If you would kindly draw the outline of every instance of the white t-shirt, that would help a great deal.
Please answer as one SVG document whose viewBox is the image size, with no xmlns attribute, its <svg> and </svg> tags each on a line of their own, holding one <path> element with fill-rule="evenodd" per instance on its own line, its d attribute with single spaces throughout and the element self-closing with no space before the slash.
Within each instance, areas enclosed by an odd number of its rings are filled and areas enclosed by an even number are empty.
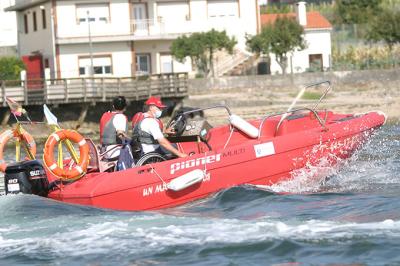
<svg viewBox="0 0 400 266">
<path fill-rule="evenodd" d="M 164 136 L 156 119 L 152 118 L 145 118 L 141 123 L 141 130 L 153 136 L 154 140 L 158 140 L 165 137 Z M 146 144 L 142 143 L 141 146 L 142 144 L 143 153 L 146 153 L 155 151 L 159 146 L 159 144 Z"/>
<path fill-rule="evenodd" d="M 127 123 L 127 119 L 125 115 L 121 113 L 118 113 L 114 115 L 113 120 L 113 126 L 115 127 L 116 131 L 124 131 L 125 133 L 127 126 L 126 128 Z"/>
</svg>

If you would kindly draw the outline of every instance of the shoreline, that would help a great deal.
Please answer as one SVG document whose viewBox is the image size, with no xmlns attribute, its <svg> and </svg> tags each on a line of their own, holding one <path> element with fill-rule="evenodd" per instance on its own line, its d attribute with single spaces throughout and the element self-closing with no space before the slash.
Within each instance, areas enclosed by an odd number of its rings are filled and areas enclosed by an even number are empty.
<svg viewBox="0 0 400 266">
<path fill-rule="evenodd" d="M 191 94 L 189 97 L 184 99 L 182 105 L 188 107 L 202 108 L 219 105 L 227 105 L 231 111 L 245 119 L 256 119 L 268 115 L 285 111 L 290 105 L 292 101 L 297 94 L 298 88 L 281 87 L 264 89 L 259 88 L 219 90 L 221 89 L 208 90 L 204 93 Z M 377 85 L 368 84 L 363 86 L 342 86 L 331 91 L 323 102 L 319 105 L 318 109 L 324 110 L 325 109 L 340 113 L 350 113 L 355 114 L 379 110 L 384 112 L 388 117 L 387 124 L 392 125 L 400 122 L 400 91 L 398 88 L 377 86 Z M 93 122 L 85 122 L 79 126 L 77 121 L 60 121 L 61 128 L 75 129 L 84 136 L 92 138 L 98 142 L 99 128 L 99 123 Z M 214 126 L 220 125 L 228 122 L 226 111 L 219 109 L 205 111 L 206 119 Z M 300 107 L 311 106 L 316 103 L 315 99 L 319 98 L 312 95 L 314 99 L 300 99 L 296 106 Z M 37 130 L 39 133 L 37 139 L 46 139 L 50 131 Z M 161 118 L 165 124 L 169 121 L 168 117 Z M 129 122 L 132 117 L 128 117 Z"/>
<path fill-rule="evenodd" d="M 242 81 L 241 87 L 228 83 L 232 86 L 220 87 L 224 79 L 219 79 L 220 84 L 210 84 L 200 89 L 192 85 L 188 97 L 183 100 L 181 105 L 186 107 L 201 108 L 219 105 L 227 105 L 233 113 L 245 119 L 255 119 L 275 113 L 286 111 L 302 86 L 298 85 L 283 84 L 283 81 L 290 82 L 282 77 L 270 77 L 270 79 L 279 79 L 282 84 L 263 84 L 259 86 L 248 82 L 249 76 L 241 78 L 225 78 L 230 82 L 237 80 Z M 354 114 L 380 110 L 388 116 L 387 124 L 396 124 L 400 122 L 400 89 L 398 75 L 400 71 L 382 71 L 370 74 L 362 72 L 348 73 L 341 73 L 345 77 L 353 75 L 362 75 L 364 79 L 353 77 L 348 81 L 338 80 L 332 83 L 332 90 L 317 108 L 321 110 L 327 109 L 334 112 Z M 63 115 L 59 117 L 61 128 L 75 129 L 83 135 L 98 140 L 99 132 L 99 124 L 97 120 L 102 115 L 96 112 L 96 116 L 88 120 L 96 122 L 85 122 L 78 126 L 78 121 L 62 121 Z M 204 112 L 207 119 L 213 126 L 227 123 L 227 112 L 218 108 Z M 318 93 L 322 95 L 321 90 L 310 90 L 311 94 L 305 95 L 298 102 L 297 107 L 313 106 L 318 98 Z M 50 129 L 34 130 L 27 128 L 28 132 L 40 139 L 44 139 L 51 133 Z M 70 109 L 64 113 L 66 119 L 71 118 L 70 114 L 75 111 Z M 311 74 L 296 77 L 299 78 L 309 78 L 318 79 Z M 169 121 L 168 117 L 161 118 L 165 124 Z M 206 80 L 211 83 L 216 80 Z M 254 76 L 259 79 L 265 77 Z M 5 128 L 9 128 L 14 125 L 9 125 Z M 192 83 L 198 82 L 193 79 Z M 132 117 L 128 117 L 129 122 Z"/>
</svg>

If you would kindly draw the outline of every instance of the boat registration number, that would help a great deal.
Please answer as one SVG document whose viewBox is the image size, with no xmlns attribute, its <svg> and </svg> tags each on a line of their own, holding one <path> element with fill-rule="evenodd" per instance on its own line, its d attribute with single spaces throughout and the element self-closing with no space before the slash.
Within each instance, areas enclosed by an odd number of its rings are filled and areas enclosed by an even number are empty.
<svg viewBox="0 0 400 266">
<path fill-rule="evenodd" d="M 256 158 L 263 157 L 275 154 L 275 150 L 273 142 L 268 142 L 266 143 L 265 143 L 254 145 L 254 147 Z"/>
</svg>

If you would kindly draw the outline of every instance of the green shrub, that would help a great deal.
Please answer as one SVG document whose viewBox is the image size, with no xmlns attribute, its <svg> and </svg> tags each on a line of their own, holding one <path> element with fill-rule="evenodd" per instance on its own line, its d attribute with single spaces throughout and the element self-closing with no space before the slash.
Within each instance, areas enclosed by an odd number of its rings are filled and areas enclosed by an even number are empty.
<svg viewBox="0 0 400 266">
<path fill-rule="evenodd" d="M 20 72 L 25 69 L 25 66 L 21 59 L 20 59 L 16 57 L 0 57 L 0 80 L 19 80 L 20 78 Z"/>
</svg>

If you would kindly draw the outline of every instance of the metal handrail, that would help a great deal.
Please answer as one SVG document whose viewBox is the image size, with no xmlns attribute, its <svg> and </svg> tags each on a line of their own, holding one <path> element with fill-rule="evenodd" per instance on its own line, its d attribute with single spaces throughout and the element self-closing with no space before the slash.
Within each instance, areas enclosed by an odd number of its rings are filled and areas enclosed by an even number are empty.
<svg viewBox="0 0 400 266">
<path fill-rule="evenodd" d="M 222 105 L 217 105 L 215 106 L 209 107 L 196 109 L 188 111 L 181 113 L 181 115 L 186 115 L 188 114 L 197 112 L 202 111 L 213 109 L 219 108 L 223 108 L 226 109 L 229 115 L 232 115 L 232 113 L 228 106 Z"/>
<path fill-rule="evenodd" d="M 327 83 L 328 85 L 324 92 L 318 101 L 312 109 L 313 110 L 315 110 L 331 89 L 331 82 L 327 80 L 325 81 L 323 81 L 310 84 L 301 89 L 300 91 L 289 107 L 287 111 L 282 116 L 275 130 L 275 135 L 283 121 L 288 115 L 288 114 L 292 113 L 293 108 L 296 104 L 297 102 L 307 89 L 312 88 L 310 87 L 315 87 L 319 85 Z"/>
<path fill-rule="evenodd" d="M 293 109 L 289 111 L 284 112 L 270 115 L 263 117 L 263 118 L 259 127 L 259 130 L 258 139 L 260 139 L 263 127 L 264 124 L 267 119 L 273 117 L 290 113 L 294 113 L 300 111 L 309 111 L 313 113 L 322 127 L 325 128 L 327 127 L 325 126 L 327 116 L 324 121 L 322 120 L 321 119 L 315 109 L 305 107 L 303 108 Z M 278 129 L 278 127 L 277 126 L 275 133 L 275 135 Z"/>
<path fill-rule="evenodd" d="M 316 110 L 317 107 L 322 101 L 331 89 L 332 88 L 331 83 L 330 81 L 326 80 L 327 81 L 323 81 L 311 84 L 305 87 L 306 91 L 309 88 L 318 86 L 319 85 L 326 83 L 328 84 L 328 87 L 327 87 L 322 95 L 316 104 L 316 105 L 311 109 Z"/>
</svg>

